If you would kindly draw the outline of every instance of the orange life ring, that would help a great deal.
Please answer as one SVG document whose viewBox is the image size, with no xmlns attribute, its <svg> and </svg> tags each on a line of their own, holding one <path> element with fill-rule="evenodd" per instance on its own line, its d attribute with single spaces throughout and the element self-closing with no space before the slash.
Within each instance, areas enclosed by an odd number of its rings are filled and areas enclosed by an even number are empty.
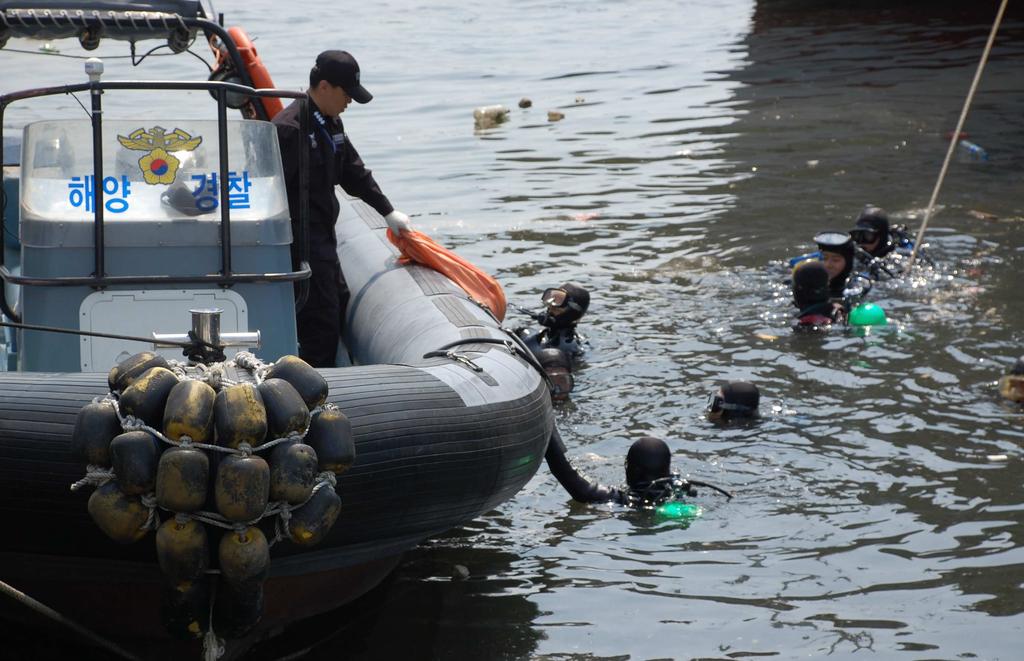
<svg viewBox="0 0 1024 661">
<path fill-rule="evenodd" d="M 257 50 L 244 30 L 239 27 L 231 27 L 227 31 L 236 45 L 243 63 L 251 79 L 253 87 L 257 89 L 269 89 L 275 87 L 269 72 L 258 56 Z M 283 104 L 281 98 L 275 97 L 265 97 L 260 100 L 269 119 L 273 119 L 275 115 L 283 109 Z"/>
</svg>

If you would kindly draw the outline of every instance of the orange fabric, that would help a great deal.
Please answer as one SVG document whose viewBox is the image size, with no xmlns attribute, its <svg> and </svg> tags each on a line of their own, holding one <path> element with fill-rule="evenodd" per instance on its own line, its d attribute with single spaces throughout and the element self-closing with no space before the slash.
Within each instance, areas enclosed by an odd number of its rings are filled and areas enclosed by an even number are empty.
<svg viewBox="0 0 1024 661">
<path fill-rule="evenodd" d="M 423 233 L 413 230 L 404 231 L 398 236 L 389 228 L 386 236 L 402 252 L 401 263 L 412 262 L 432 269 L 446 276 L 462 288 L 472 299 L 486 306 L 499 321 L 503 321 L 506 313 L 506 297 L 500 284 L 492 277 L 468 261 L 445 248 Z"/>
<path fill-rule="evenodd" d="M 255 47 L 243 29 L 239 27 L 232 27 L 227 30 L 238 50 L 242 61 L 248 72 L 255 89 L 271 89 L 275 87 L 269 72 L 260 59 Z M 269 119 L 273 119 L 275 115 L 283 109 L 282 99 L 277 97 L 263 97 L 261 101 Z"/>
</svg>

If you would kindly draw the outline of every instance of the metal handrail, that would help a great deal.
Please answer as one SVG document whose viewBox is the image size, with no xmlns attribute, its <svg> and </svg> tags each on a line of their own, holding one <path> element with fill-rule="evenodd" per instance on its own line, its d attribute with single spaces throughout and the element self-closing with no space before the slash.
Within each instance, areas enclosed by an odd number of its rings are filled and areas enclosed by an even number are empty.
<svg viewBox="0 0 1024 661">
<path fill-rule="evenodd" d="M 113 285 L 142 284 L 180 284 L 211 283 L 226 287 L 241 283 L 264 282 L 295 282 L 310 278 L 308 234 L 308 203 L 300 204 L 298 229 L 299 261 L 298 270 L 282 273 L 234 274 L 231 267 L 230 205 L 221 203 L 221 256 L 222 266 L 220 274 L 192 276 L 108 276 L 105 272 L 104 210 L 102 185 L 95 189 L 94 218 L 94 272 L 91 276 L 43 278 L 13 275 L 4 263 L 5 227 L 4 217 L 0 214 L 0 280 L 14 284 L 33 286 L 86 286 L 101 288 Z M 306 93 L 272 89 L 257 89 L 244 85 L 220 81 L 93 81 L 85 83 L 31 89 L 0 95 L 0 126 L 7 107 L 16 101 L 88 91 L 92 97 L 92 122 L 94 153 L 94 176 L 102 177 L 102 119 L 101 94 L 107 90 L 206 90 L 216 94 L 218 109 L 218 135 L 220 158 L 220 200 L 228 198 L 226 99 L 228 93 L 241 94 L 252 98 L 273 97 L 305 99 Z M 308 199 L 308 153 L 303 149 L 300 159 L 300 199 Z M 15 322 L 21 320 L 8 303 L 0 285 L 0 310 Z M 309 133 L 308 113 L 300 113 L 301 131 L 305 134 Z M 0 132 L 0 154 L 3 148 L 3 136 Z M 300 293 L 300 305 L 305 297 Z"/>
</svg>

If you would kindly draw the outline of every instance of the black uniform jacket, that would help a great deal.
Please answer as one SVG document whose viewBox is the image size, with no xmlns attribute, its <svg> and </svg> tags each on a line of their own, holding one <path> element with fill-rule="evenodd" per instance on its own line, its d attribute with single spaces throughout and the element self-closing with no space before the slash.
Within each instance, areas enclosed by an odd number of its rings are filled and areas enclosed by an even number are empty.
<svg viewBox="0 0 1024 661">
<path fill-rule="evenodd" d="M 382 215 L 387 215 L 393 208 L 348 138 L 340 118 L 323 118 L 312 99 L 300 99 L 294 101 L 273 118 L 278 134 L 294 236 L 298 238 L 297 227 L 300 206 L 299 185 L 300 149 L 310 148 L 309 201 L 309 222 L 310 256 L 312 260 L 336 260 L 336 239 L 334 227 L 339 213 L 339 203 L 333 186 L 339 185 L 349 194 L 360 198 Z M 301 136 L 301 112 L 309 112 L 308 124 L 310 135 Z M 293 243 L 293 256 L 298 254 Z"/>
</svg>

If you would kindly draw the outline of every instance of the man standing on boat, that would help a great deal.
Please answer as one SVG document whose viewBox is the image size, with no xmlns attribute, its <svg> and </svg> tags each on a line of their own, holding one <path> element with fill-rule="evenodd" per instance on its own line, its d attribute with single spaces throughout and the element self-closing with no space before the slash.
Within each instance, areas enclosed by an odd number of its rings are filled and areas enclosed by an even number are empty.
<svg viewBox="0 0 1024 661">
<path fill-rule="evenodd" d="M 334 367 L 338 361 L 337 351 L 349 291 L 345 283 L 337 253 L 335 227 L 340 208 L 334 187 L 339 184 L 346 193 L 361 199 L 383 216 L 395 233 L 408 229 L 409 217 L 395 210 L 363 162 L 349 138 L 339 117 L 353 100 L 361 104 L 367 103 L 374 97 L 360 84 L 360 69 L 355 59 L 346 51 L 328 50 L 319 54 L 311 71 L 308 99 L 296 100 L 274 117 L 280 144 L 292 223 L 298 223 L 300 206 L 299 173 L 301 149 L 309 149 L 309 234 L 311 275 L 308 300 L 296 316 L 300 356 L 314 367 Z M 300 135 L 302 112 L 308 112 L 309 136 Z M 293 260 L 297 263 L 298 247 L 293 242 L 292 251 Z"/>
</svg>

